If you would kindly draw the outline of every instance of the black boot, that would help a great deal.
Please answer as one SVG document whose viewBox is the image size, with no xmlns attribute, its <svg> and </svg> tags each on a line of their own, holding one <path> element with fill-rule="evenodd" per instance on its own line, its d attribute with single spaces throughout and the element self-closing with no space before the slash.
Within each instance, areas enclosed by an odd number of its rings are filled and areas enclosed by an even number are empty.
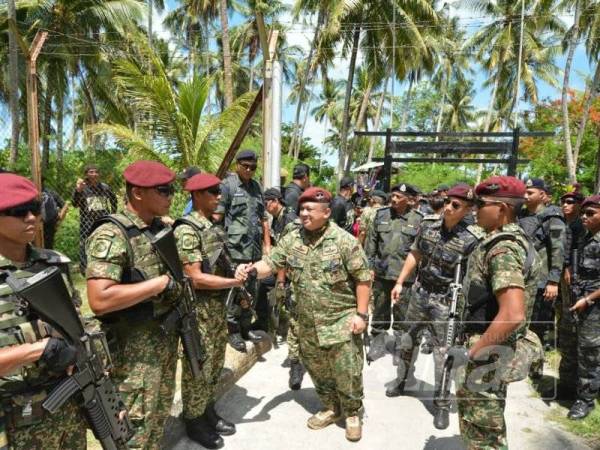
<svg viewBox="0 0 600 450">
<path fill-rule="evenodd" d="M 404 394 L 405 384 L 406 380 L 404 378 L 403 380 L 398 382 L 398 380 L 397 379 L 395 384 L 387 388 L 385 394 L 388 397 L 395 397 L 400 396 Z"/>
<path fill-rule="evenodd" d="M 268 336 L 267 333 L 261 330 L 249 330 L 245 332 L 242 332 L 242 336 L 244 340 L 247 340 L 256 343 L 260 342 Z"/>
<path fill-rule="evenodd" d="M 236 351 L 245 353 L 246 351 L 246 344 L 241 335 L 238 331 L 237 333 L 230 333 L 228 337 L 229 337 L 229 342 L 232 348 L 234 348 Z"/>
<path fill-rule="evenodd" d="M 215 406 L 214 402 L 210 402 L 207 406 L 205 410 L 205 416 L 208 423 L 219 435 L 232 435 L 236 432 L 236 428 L 234 424 L 226 420 L 221 417 L 216 413 Z"/>
<path fill-rule="evenodd" d="M 187 436 L 192 440 L 198 443 L 208 449 L 216 449 L 221 448 L 224 444 L 223 440 L 212 428 L 207 421 L 205 415 L 192 419 L 186 419 L 184 420 Z"/>
<path fill-rule="evenodd" d="M 567 417 L 572 420 L 579 420 L 584 418 L 593 410 L 595 406 L 593 401 L 588 401 L 579 399 L 575 401 L 575 402 L 568 413 Z"/>
<path fill-rule="evenodd" d="M 289 375 L 289 385 L 290 389 L 295 390 L 299 390 L 301 386 L 304 374 L 304 368 L 301 362 L 297 360 L 291 360 Z"/>
</svg>

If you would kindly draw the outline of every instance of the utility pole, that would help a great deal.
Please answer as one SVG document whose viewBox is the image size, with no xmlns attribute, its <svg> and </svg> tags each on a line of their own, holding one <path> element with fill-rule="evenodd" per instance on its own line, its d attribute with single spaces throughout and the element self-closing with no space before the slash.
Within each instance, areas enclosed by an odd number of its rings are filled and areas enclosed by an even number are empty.
<svg viewBox="0 0 600 450">
<path fill-rule="evenodd" d="M 18 70 L 18 58 L 17 37 L 11 30 L 9 33 L 9 107 L 11 115 L 11 131 L 10 154 L 10 165 L 12 168 L 16 164 L 18 156 L 18 148 L 20 133 L 20 120 L 18 112 L 19 89 Z M 15 0 L 8 0 L 8 20 L 16 25 L 16 15 Z"/>
</svg>

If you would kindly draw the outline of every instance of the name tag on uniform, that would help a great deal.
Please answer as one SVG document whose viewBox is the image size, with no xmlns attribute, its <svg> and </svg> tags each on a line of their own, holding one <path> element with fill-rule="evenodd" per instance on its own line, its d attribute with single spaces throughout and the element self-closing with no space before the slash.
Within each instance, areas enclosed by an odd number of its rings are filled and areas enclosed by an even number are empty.
<svg viewBox="0 0 600 450">
<path fill-rule="evenodd" d="M 336 247 L 334 246 L 329 245 L 324 247 L 322 255 L 325 256 L 337 255 L 338 251 Z"/>
<path fill-rule="evenodd" d="M 293 251 L 302 255 L 307 255 L 309 251 L 308 247 L 302 245 L 298 245 L 293 247 L 292 250 Z"/>
</svg>

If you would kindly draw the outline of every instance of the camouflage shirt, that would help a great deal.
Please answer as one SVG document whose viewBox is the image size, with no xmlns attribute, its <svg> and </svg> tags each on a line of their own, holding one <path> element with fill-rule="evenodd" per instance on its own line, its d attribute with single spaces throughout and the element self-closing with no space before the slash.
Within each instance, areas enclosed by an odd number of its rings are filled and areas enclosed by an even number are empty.
<svg viewBox="0 0 600 450">
<path fill-rule="evenodd" d="M 330 221 L 323 229 L 312 232 L 302 229 L 295 229 L 285 235 L 271 253 L 271 255 L 262 257 L 274 272 L 280 269 L 286 269 L 297 301 L 297 310 L 300 327 L 315 327 L 320 346 L 327 346 L 351 340 L 350 323 L 351 318 L 356 311 L 356 296 L 355 289 L 356 283 L 372 281 L 365 254 L 357 240 L 334 223 Z"/>
<path fill-rule="evenodd" d="M 200 263 L 203 272 L 215 275 L 224 276 L 226 275 L 217 261 L 226 242 L 226 238 L 222 228 L 216 226 L 208 219 L 194 210 L 184 218 L 194 223 L 201 233 L 188 224 L 184 223 L 176 225 L 175 232 L 178 250 L 181 260 L 184 265 L 189 264 Z M 227 290 L 196 290 L 200 295 L 205 298 L 223 299 L 226 294 Z"/>
<path fill-rule="evenodd" d="M 400 273 L 401 269 L 410 250 L 417 233 L 419 225 L 423 217 L 421 213 L 413 209 L 409 209 L 403 214 L 398 214 L 390 207 L 384 207 L 378 210 L 365 242 L 365 251 L 367 255 L 370 267 L 377 277 L 388 280 L 396 280 Z M 413 276 L 407 282 L 415 281 Z"/>
<path fill-rule="evenodd" d="M 382 208 L 382 206 L 368 206 L 363 209 L 360 219 L 359 231 L 362 233 L 367 233 L 375 217 L 378 210 Z"/>
<path fill-rule="evenodd" d="M 515 223 L 509 223 L 497 232 L 488 234 L 471 254 L 468 260 L 467 272 L 463 280 L 463 287 L 467 305 L 466 327 L 468 332 L 483 333 L 497 314 L 498 306 L 496 295 L 500 290 L 511 287 L 516 287 L 524 290 L 526 314 L 526 323 L 517 329 L 507 338 L 506 342 L 513 342 L 525 333 L 530 321 L 537 290 L 537 281 L 541 268 L 540 257 L 524 235 L 522 229 Z"/>
</svg>

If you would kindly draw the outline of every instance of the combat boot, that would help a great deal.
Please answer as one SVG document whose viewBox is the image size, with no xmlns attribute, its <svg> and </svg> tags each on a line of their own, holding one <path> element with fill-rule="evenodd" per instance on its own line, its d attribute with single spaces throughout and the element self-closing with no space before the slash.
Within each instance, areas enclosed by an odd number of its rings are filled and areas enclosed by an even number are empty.
<svg viewBox="0 0 600 450">
<path fill-rule="evenodd" d="M 245 353 L 246 351 L 246 344 L 241 335 L 238 331 L 237 333 L 230 333 L 228 337 L 229 339 L 229 343 L 236 351 Z"/>
<path fill-rule="evenodd" d="M 355 442 L 360 440 L 362 436 L 362 425 L 361 420 L 359 416 L 352 416 L 346 418 L 345 423 L 345 433 L 346 439 L 350 441 Z"/>
<path fill-rule="evenodd" d="M 299 390 L 303 381 L 303 377 L 305 372 L 304 367 L 300 361 L 296 360 L 291 360 L 289 375 L 289 386 L 291 390 Z"/>
<path fill-rule="evenodd" d="M 567 415 L 568 418 L 572 420 L 579 420 L 584 418 L 593 410 L 595 406 L 593 401 L 589 401 L 578 399 L 573 405 Z"/>
<path fill-rule="evenodd" d="M 249 341 L 253 343 L 257 343 L 260 342 L 268 336 L 267 333 L 261 330 L 249 330 L 246 332 L 242 332 L 242 336 L 244 339 Z"/>
<path fill-rule="evenodd" d="M 340 417 L 339 413 L 330 409 L 326 409 L 328 410 L 323 410 L 310 417 L 307 422 L 307 425 L 310 429 L 317 430 L 324 428 L 334 423 L 341 418 Z"/>
<path fill-rule="evenodd" d="M 208 449 L 216 449 L 221 448 L 224 444 L 223 439 L 216 433 L 212 429 L 208 423 L 204 415 L 193 419 L 186 419 L 184 420 L 187 436 L 193 441 L 198 443 Z"/>
<path fill-rule="evenodd" d="M 215 403 L 211 402 L 206 406 L 205 415 L 208 424 L 220 435 L 226 436 L 235 434 L 236 428 L 234 424 L 226 420 L 217 414 L 215 407 Z"/>
<path fill-rule="evenodd" d="M 395 397 L 399 396 L 404 395 L 405 386 L 406 382 L 406 379 L 404 379 L 398 382 L 397 381 L 391 386 L 387 388 L 385 393 L 387 397 Z"/>
</svg>

